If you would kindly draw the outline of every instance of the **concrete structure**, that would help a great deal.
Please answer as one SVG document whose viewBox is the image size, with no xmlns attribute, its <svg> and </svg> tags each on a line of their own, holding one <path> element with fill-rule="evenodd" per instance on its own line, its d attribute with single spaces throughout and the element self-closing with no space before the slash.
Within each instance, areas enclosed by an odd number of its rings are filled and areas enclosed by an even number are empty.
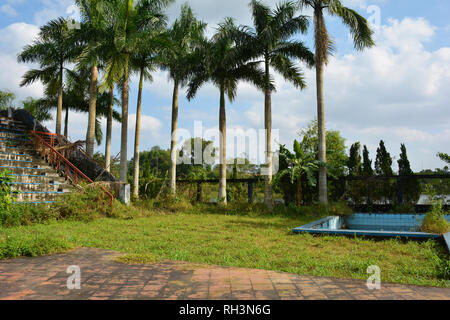
<svg viewBox="0 0 450 320">
<path fill-rule="evenodd" d="M 24 124 L 19 121 L 4 117 L 0 117 L 0 171 L 6 169 L 12 173 L 14 178 L 14 191 L 19 191 L 20 193 L 15 195 L 16 203 L 31 203 L 35 204 L 52 203 L 57 197 L 62 195 L 72 189 L 72 185 L 57 173 L 57 171 L 47 164 L 45 160 L 41 159 L 34 150 L 33 145 L 29 143 L 29 138 Z"/>
</svg>

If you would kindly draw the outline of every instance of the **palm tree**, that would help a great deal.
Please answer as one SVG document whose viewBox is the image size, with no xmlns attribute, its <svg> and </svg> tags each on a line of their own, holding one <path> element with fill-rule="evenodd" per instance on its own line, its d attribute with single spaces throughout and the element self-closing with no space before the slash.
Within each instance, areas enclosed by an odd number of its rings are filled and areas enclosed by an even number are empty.
<svg viewBox="0 0 450 320">
<path fill-rule="evenodd" d="M 133 171 L 132 194 L 135 198 L 139 198 L 139 173 L 140 141 L 140 131 L 142 108 L 142 93 L 144 80 L 153 81 L 151 73 L 152 72 L 156 71 L 156 61 L 159 48 L 162 40 L 160 36 L 161 32 L 157 30 L 150 32 L 140 39 L 141 41 L 137 47 L 137 50 L 130 56 L 130 65 L 139 75 L 139 80 L 138 95 L 136 116 L 135 137 Z"/>
<path fill-rule="evenodd" d="M 12 101 L 16 98 L 15 94 L 9 91 L 0 91 L 0 110 L 4 110 L 11 106 Z"/>
<path fill-rule="evenodd" d="M 41 69 L 33 69 L 26 72 L 20 85 L 23 86 L 29 85 L 36 81 L 40 80 L 45 86 L 45 92 L 47 96 L 58 96 L 56 123 L 56 134 L 61 134 L 62 120 L 63 96 L 64 74 L 66 62 L 73 61 L 74 53 L 79 47 L 77 43 L 73 41 L 71 30 L 68 29 L 66 20 L 62 18 L 58 18 L 49 22 L 40 28 L 38 39 L 31 45 L 26 46 L 18 56 L 18 62 L 30 62 L 39 63 Z"/>
<path fill-rule="evenodd" d="M 69 117 L 69 110 L 86 113 L 89 112 L 90 73 L 90 68 L 84 68 L 86 69 L 67 70 L 65 77 L 65 85 L 63 93 L 63 104 L 66 110 L 65 133 L 66 138 L 68 137 Z M 101 130 L 100 118 L 108 116 L 110 105 L 110 98 L 109 94 L 104 92 L 102 93 L 98 92 L 96 101 L 97 109 L 95 123 L 95 141 L 100 145 L 103 134 Z M 57 98 L 50 96 L 46 96 L 35 101 L 35 109 L 36 109 L 42 112 L 49 110 L 57 106 Z M 112 117 L 117 121 L 121 121 L 120 116 L 117 112 L 113 112 Z M 117 103 L 114 99 L 112 103 Z"/>
<path fill-rule="evenodd" d="M 127 182 L 127 167 L 128 163 L 127 156 L 128 114 L 130 56 L 136 48 L 140 37 L 144 33 L 152 29 L 158 29 L 165 17 L 161 12 L 172 0 L 113 0 L 109 1 L 101 1 L 99 4 L 100 11 L 106 16 L 106 30 L 111 35 L 114 40 L 115 48 L 108 60 L 105 72 L 105 83 L 116 83 L 120 81 L 122 85 L 122 115 L 120 169 L 120 182 Z"/>
<path fill-rule="evenodd" d="M 324 88 L 323 84 L 324 72 L 324 67 L 328 62 L 328 57 L 333 48 L 333 44 L 325 23 L 324 13 L 328 13 L 329 15 L 339 17 L 346 26 L 349 27 L 353 40 L 355 49 L 359 51 L 374 45 L 372 37 L 373 33 L 366 19 L 353 10 L 343 6 L 340 0 L 298 0 L 300 9 L 307 7 L 312 8 L 314 13 L 315 60 L 316 74 L 317 98 L 318 128 L 319 152 L 318 157 L 321 162 L 326 163 L 326 135 L 325 122 L 324 99 Z M 327 185 L 327 170 L 325 166 L 321 166 L 319 173 L 319 201 L 324 204 L 328 204 Z"/>
<path fill-rule="evenodd" d="M 267 86 L 265 82 L 265 74 L 263 70 L 259 68 L 259 62 L 248 62 L 252 56 L 246 56 L 245 52 L 233 45 L 233 40 L 229 37 L 230 31 L 236 28 L 231 18 L 227 18 L 224 23 L 220 24 L 218 31 L 211 41 L 205 41 L 194 55 L 197 61 L 193 74 L 188 86 L 188 99 L 191 100 L 196 94 L 200 87 L 210 80 L 219 89 L 220 93 L 219 125 L 220 137 L 220 171 L 219 194 L 219 201 L 227 204 L 226 193 L 226 123 L 225 94 L 231 103 L 236 97 L 237 86 L 240 80 L 244 80 L 252 83 L 262 90 Z"/>
<path fill-rule="evenodd" d="M 168 70 L 170 78 L 174 81 L 172 104 L 171 144 L 171 155 L 170 178 L 171 193 L 176 194 L 176 187 L 177 139 L 176 133 L 178 125 L 178 104 L 179 86 L 184 87 L 187 83 L 190 73 L 192 61 L 189 61 L 194 50 L 204 38 L 204 32 L 207 24 L 197 20 L 191 8 L 186 4 L 181 7 L 181 12 L 180 16 L 173 24 L 166 37 L 167 42 L 162 52 L 162 60 L 160 64 L 163 69 Z"/>
<path fill-rule="evenodd" d="M 23 107 L 26 111 L 30 113 L 36 120 L 40 122 L 53 120 L 53 118 L 50 112 L 50 107 L 46 107 L 41 105 L 41 99 L 36 99 L 31 97 L 27 97 L 23 102 L 22 100 Z"/>
<path fill-rule="evenodd" d="M 306 32 L 308 25 L 308 20 L 305 16 L 294 17 L 297 8 L 293 2 L 283 2 L 277 5 L 276 9 L 272 10 L 257 0 L 252 0 L 250 4 L 254 27 L 243 26 L 233 32 L 233 37 L 236 41 L 242 50 L 251 50 L 255 59 L 262 58 L 265 70 L 265 119 L 266 141 L 266 158 L 267 172 L 265 172 L 265 203 L 270 209 L 273 205 L 272 192 L 272 153 L 271 149 L 272 113 L 271 94 L 272 96 L 270 68 L 272 68 L 280 73 L 284 78 L 292 83 L 298 88 L 302 89 L 306 87 L 301 70 L 295 66 L 293 59 L 298 59 L 304 61 L 311 67 L 314 63 L 314 54 L 300 42 L 290 41 L 290 38 L 298 32 Z"/>
<path fill-rule="evenodd" d="M 85 47 L 82 54 L 82 62 L 90 67 L 91 73 L 89 96 L 89 108 L 88 125 L 86 137 L 86 151 L 88 155 L 93 156 L 94 152 L 95 125 L 96 119 L 97 84 L 98 82 L 98 62 L 99 50 L 106 36 L 104 27 L 103 14 L 99 10 L 100 6 L 99 3 L 103 0 L 77 0 L 75 1 L 82 15 L 83 25 L 81 32 L 83 41 L 85 42 Z"/>
</svg>

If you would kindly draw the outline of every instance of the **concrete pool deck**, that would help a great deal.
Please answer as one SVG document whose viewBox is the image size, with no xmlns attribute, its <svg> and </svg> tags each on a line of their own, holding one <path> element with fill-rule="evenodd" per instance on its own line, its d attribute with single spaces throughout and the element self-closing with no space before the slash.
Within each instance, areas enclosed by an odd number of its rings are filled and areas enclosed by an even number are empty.
<svg viewBox="0 0 450 320">
<path fill-rule="evenodd" d="M 130 265 L 114 262 L 115 258 L 124 254 L 107 250 L 83 248 L 66 253 L 32 258 L 19 258 L 0 261 L 0 300 L 121 300 L 134 299 L 157 300 L 228 300 L 232 299 L 245 300 L 401 300 L 450 300 L 450 289 L 404 285 L 382 284 L 380 290 L 369 291 L 366 286 L 366 281 L 360 280 L 318 277 L 262 270 L 202 265 L 183 262 L 166 261 L 161 263 L 140 265 Z M 66 273 L 68 266 L 79 266 L 81 273 L 81 290 L 67 290 L 67 280 L 70 275 Z"/>
</svg>

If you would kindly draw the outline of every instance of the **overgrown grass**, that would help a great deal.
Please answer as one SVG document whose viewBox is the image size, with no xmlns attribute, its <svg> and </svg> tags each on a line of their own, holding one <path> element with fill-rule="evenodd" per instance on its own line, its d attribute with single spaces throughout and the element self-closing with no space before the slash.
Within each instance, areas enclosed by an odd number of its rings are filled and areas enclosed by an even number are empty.
<svg viewBox="0 0 450 320">
<path fill-rule="evenodd" d="M 11 206 L 10 210 L 6 211 L 0 213 L 0 226 L 11 227 L 41 223 L 46 223 L 60 220 L 91 221 L 103 217 L 126 218 L 131 218 L 139 215 L 139 211 L 132 207 L 128 207 L 124 205 L 118 200 L 114 200 L 111 207 L 110 200 L 100 188 L 83 185 L 80 188 L 59 198 L 53 205 L 17 205 Z"/>
<path fill-rule="evenodd" d="M 277 207 L 272 211 L 268 211 L 263 204 L 234 203 L 226 207 L 208 204 L 193 204 L 181 198 L 168 197 L 154 201 L 142 201 L 131 207 L 126 207 L 116 201 L 112 208 L 99 190 L 86 188 L 81 192 L 73 193 L 52 207 L 29 207 L 19 212 L 13 217 L 3 218 L 0 230 L 0 259 L 21 256 L 34 256 L 60 252 L 78 247 L 92 247 L 116 250 L 127 254 L 117 260 L 126 263 L 154 263 L 165 259 L 187 261 L 195 263 L 275 270 L 303 274 L 362 279 L 367 279 L 367 266 L 378 265 L 381 269 L 382 281 L 387 282 L 450 287 L 450 264 L 444 245 L 437 241 L 419 241 L 396 239 L 378 239 L 329 236 L 294 235 L 291 229 L 328 215 L 344 215 L 352 212 L 342 203 L 328 206 L 298 207 Z"/>
<path fill-rule="evenodd" d="M 293 235 L 291 229 L 317 219 L 317 216 L 248 215 L 235 212 L 231 209 L 215 208 L 211 206 L 193 206 L 193 208 L 183 213 L 147 213 L 148 217 L 136 217 L 132 219 L 119 219 L 103 218 L 88 222 L 78 221 L 58 221 L 24 227 L 0 228 L 0 239 L 1 257 L 44 254 L 76 247 L 92 247 L 115 250 L 129 254 L 120 260 L 127 263 L 138 263 L 153 262 L 166 259 L 187 261 L 197 263 L 273 270 L 312 275 L 363 279 L 367 279 L 366 268 L 371 265 L 378 265 L 381 269 L 382 281 L 387 282 L 450 287 L 450 266 L 444 246 L 436 241 L 416 241 L 396 239 L 381 240 L 362 238 L 303 235 Z"/>
</svg>

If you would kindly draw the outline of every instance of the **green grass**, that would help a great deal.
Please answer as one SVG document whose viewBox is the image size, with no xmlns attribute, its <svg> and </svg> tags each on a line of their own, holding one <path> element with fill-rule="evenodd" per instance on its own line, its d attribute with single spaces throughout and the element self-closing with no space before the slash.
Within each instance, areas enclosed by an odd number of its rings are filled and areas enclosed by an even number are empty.
<svg viewBox="0 0 450 320">
<path fill-rule="evenodd" d="M 77 247 L 92 247 L 115 250 L 127 253 L 119 261 L 127 263 L 137 263 L 154 262 L 166 259 L 187 261 L 195 263 L 252 268 L 256 268 L 320 276 L 367 279 L 367 267 L 371 265 L 379 265 L 383 282 L 450 287 L 450 264 L 444 246 L 437 241 L 418 241 L 394 239 L 382 240 L 346 237 L 301 235 L 293 235 L 291 229 L 317 219 L 313 216 L 275 216 L 262 213 L 249 214 L 240 214 L 240 210 L 203 205 L 185 209 L 183 213 L 145 212 L 149 216 L 131 219 L 103 218 L 87 222 L 79 221 L 51 221 L 46 224 L 40 224 L 9 228 L 0 228 L 0 258 L 22 255 L 37 255 L 58 252 Z"/>
</svg>

